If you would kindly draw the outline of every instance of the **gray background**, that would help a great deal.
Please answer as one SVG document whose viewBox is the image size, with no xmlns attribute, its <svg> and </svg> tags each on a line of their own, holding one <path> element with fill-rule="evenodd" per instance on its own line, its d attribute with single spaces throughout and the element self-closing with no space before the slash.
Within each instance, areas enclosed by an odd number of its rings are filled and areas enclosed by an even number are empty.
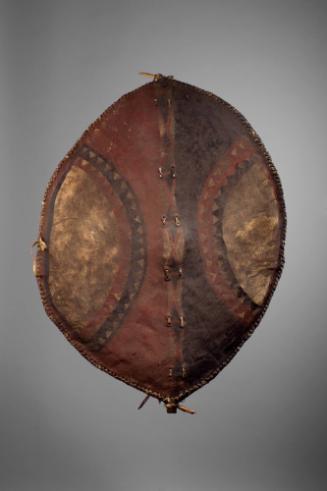
<svg viewBox="0 0 327 491">
<path fill-rule="evenodd" d="M 326 223 L 327 219 L 326 170 L 326 6 L 323 1 L 209 1 L 148 0 L 140 1 L 19 1 L 9 0 L 0 2 L 1 69 L 0 74 L 0 155 L 1 304 L 0 375 L 1 388 L 0 427 L 0 491 L 105 491 L 322 490 L 327 488 L 326 451 L 326 310 Z M 135 410 L 143 395 L 95 369 L 74 350 L 45 316 L 31 269 L 30 246 L 36 237 L 43 189 L 58 162 L 84 130 L 117 97 L 148 81 L 137 75 L 138 70 L 162 72 L 219 94 L 239 109 L 259 133 L 272 156 L 282 180 L 288 213 L 286 264 L 282 279 L 261 326 L 228 367 L 212 382 L 188 399 L 187 404 L 198 411 L 198 415 L 167 415 L 153 398 L 141 411 Z"/>
</svg>

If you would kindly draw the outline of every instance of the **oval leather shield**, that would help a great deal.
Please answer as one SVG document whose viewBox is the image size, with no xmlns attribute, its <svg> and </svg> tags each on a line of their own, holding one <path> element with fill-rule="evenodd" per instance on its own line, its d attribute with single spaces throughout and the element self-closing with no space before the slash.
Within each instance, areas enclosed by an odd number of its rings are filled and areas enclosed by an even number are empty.
<svg viewBox="0 0 327 491">
<path fill-rule="evenodd" d="M 94 365 L 120 380 L 164 402 L 169 412 L 175 412 L 184 398 L 214 378 L 231 359 L 253 332 L 264 314 L 282 271 L 286 219 L 282 190 L 276 170 L 256 132 L 236 109 L 215 95 L 169 77 L 158 75 L 154 80 L 123 96 L 110 107 L 89 127 L 55 170 L 44 197 L 40 226 L 35 272 L 46 312 L 75 348 Z"/>
</svg>

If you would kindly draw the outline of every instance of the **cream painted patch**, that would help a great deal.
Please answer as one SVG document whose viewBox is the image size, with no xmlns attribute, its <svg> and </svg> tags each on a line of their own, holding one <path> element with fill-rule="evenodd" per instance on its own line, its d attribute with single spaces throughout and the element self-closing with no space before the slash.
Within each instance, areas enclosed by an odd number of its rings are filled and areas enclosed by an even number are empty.
<svg viewBox="0 0 327 491">
<path fill-rule="evenodd" d="M 278 264 L 279 244 L 279 215 L 278 206 L 273 187 L 263 164 L 259 160 L 246 171 L 235 185 L 229 190 L 223 216 L 223 239 L 227 249 L 227 253 L 230 265 L 240 285 L 250 298 L 258 305 L 262 304 L 268 290 L 271 278 Z"/>
<path fill-rule="evenodd" d="M 114 276 L 118 269 L 118 236 L 116 219 L 110 207 L 110 202 L 93 179 L 83 170 L 77 167 L 73 167 L 68 173 L 56 197 L 49 246 L 49 287 L 54 305 L 70 324 L 81 330 L 88 320 L 102 307 L 111 287 Z"/>
</svg>

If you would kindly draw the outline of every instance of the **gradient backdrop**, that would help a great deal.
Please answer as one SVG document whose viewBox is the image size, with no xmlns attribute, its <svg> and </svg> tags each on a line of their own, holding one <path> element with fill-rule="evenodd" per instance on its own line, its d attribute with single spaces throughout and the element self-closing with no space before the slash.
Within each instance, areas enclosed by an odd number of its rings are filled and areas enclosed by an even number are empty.
<svg viewBox="0 0 327 491">
<path fill-rule="evenodd" d="M 326 149 L 327 85 L 326 42 L 327 5 L 325 1 L 205 0 L 118 0 L 58 1 L 38 0 L 0 0 L 1 69 L 0 74 L 0 226 L 1 300 L 0 321 L 0 491 L 224 491 L 327 490 L 327 395 L 326 391 L 327 345 L 327 245 L 327 174 Z M 94 368 L 73 349 L 45 315 L 31 268 L 30 248 L 37 235 L 40 204 L 45 187 L 53 169 L 84 130 L 114 99 L 148 81 L 137 75 L 138 70 L 161 72 L 211 91 L 229 101 L 244 114 L 265 142 L 282 179 L 288 214 L 286 264 L 280 284 L 259 328 L 228 367 L 211 383 L 190 397 L 186 404 L 198 411 L 198 415 L 167 415 L 153 398 L 140 412 L 135 409 L 144 396 Z"/>
</svg>

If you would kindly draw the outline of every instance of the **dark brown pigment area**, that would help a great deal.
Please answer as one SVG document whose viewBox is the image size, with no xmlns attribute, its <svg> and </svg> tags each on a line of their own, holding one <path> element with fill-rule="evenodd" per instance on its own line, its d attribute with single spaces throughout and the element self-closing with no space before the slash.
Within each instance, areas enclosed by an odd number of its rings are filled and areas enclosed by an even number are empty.
<svg viewBox="0 0 327 491">
<path fill-rule="evenodd" d="M 240 126 L 233 116 L 220 107 L 216 100 L 187 86 L 175 84 L 174 89 L 175 127 L 176 190 L 177 206 L 187 231 L 183 267 L 183 292 L 182 301 L 186 321 L 183 348 L 184 363 L 186 368 L 185 380 L 188 384 L 198 380 L 215 367 L 229 354 L 229 348 L 221 349 L 225 332 L 243 332 L 242 324 L 230 313 L 221 300 L 217 297 L 206 279 L 198 241 L 196 217 L 198 203 L 203 185 L 212 168 L 241 131 Z"/>
</svg>

